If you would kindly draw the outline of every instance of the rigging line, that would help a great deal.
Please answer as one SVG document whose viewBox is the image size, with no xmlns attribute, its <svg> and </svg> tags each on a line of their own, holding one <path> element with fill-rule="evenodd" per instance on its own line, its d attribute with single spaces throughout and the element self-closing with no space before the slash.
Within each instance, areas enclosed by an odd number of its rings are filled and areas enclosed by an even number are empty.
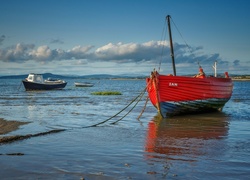
<svg viewBox="0 0 250 180">
<path fill-rule="evenodd" d="M 141 95 L 145 93 L 146 89 L 146 86 L 143 91 L 135 98 L 124 108 L 120 111 L 114 115 L 107 119 L 101 122 L 97 123 L 93 125 L 80 127 L 80 128 L 84 128 L 95 127 L 108 121 L 115 117 L 122 112 L 127 108 L 134 102 L 137 100 L 135 99 L 138 99 Z"/>
<path fill-rule="evenodd" d="M 140 98 L 139 99 L 131 109 L 122 117 L 116 121 L 110 124 L 115 124 L 120 121 L 128 115 L 136 106 L 140 101 L 141 100 L 143 96 L 146 91 L 146 87 L 143 93 L 142 92 Z"/>
<path fill-rule="evenodd" d="M 174 25 L 178 32 L 185 44 L 188 48 L 189 51 L 192 55 L 192 49 L 187 43 L 183 37 L 177 26 L 173 20 L 172 17 L 170 17 Z"/>
<path fill-rule="evenodd" d="M 166 23 L 167 23 L 165 19 L 165 23 L 163 27 L 161 38 L 161 43 L 163 43 L 161 51 L 161 58 L 160 59 L 158 71 L 160 72 L 160 69 L 162 61 L 163 54 L 164 44 L 164 40 L 166 40 Z"/>
</svg>

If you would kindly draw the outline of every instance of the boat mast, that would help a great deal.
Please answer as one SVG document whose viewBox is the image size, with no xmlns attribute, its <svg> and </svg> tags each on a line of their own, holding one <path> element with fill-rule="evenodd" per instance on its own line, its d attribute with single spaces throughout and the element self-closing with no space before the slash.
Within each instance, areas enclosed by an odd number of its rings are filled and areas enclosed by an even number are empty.
<svg viewBox="0 0 250 180">
<path fill-rule="evenodd" d="M 170 50 L 171 54 L 170 54 L 172 58 L 172 63 L 174 76 L 176 76 L 176 71 L 175 64 L 174 53 L 172 39 L 171 29 L 170 20 L 171 16 L 170 15 L 166 15 L 168 16 L 166 17 L 168 22 L 168 28 L 169 34 L 170 46 Z"/>
<path fill-rule="evenodd" d="M 214 69 L 214 76 L 217 77 L 217 62 L 216 60 L 213 67 Z"/>
</svg>

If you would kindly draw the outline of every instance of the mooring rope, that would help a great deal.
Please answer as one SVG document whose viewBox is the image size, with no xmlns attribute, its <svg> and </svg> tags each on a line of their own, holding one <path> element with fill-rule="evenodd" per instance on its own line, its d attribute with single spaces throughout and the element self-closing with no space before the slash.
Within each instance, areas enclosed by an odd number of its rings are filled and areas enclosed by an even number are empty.
<svg viewBox="0 0 250 180">
<path fill-rule="evenodd" d="M 143 93 L 140 94 L 140 98 L 139 99 L 135 104 L 123 117 L 112 123 L 110 124 L 115 124 L 120 121 L 128 115 L 136 106 L 142 98 L 145 92 L 146 92 L 146 87 L 143 92 Z M 137 96 L 137 98 L 138 98 L 138 97 Z"/>
<path fill-rule="evenodd" d="M 79 128 L 84 128 L 95 127 L 108 121 L 112 119 L 121 113 L 125 110 L 133 103 L 141 96 L 145 93 L 146 89 L 145 87 L 144 90 L 135 98 L 125 107 L 120 111 L 114 115 L 103 121 L 89 126 L 84 126 Z M 137 105 L 140 100 L 142 97 L 141 97 L 137 103 L 134 105 Z M 130 113 L 135 106 L 129 111 Z M 127 114 L 126 113 L 124 117 L 121 118 L 123 119 L 128 113 Z M 116 122 L 112 123 L 110 124 L 115 124 Z M 117 122 L 120 121 L 119 119 Z"/>
<path fill-rule="evenodd" d="M 19 87 L 18 88 L 18 92 L 20 90 L 22 83 L 22 82 L 21 80 Z"/>
<path fill-rule="evenodd" d="M 146 108 L 147 103 L 149 99 L 149 96 L 147 96 L 147 98 L 145 102 L 144 106 L 140 114 L 137 118 L 139 120 L 142 115 L 144 112 Z"/>
</svg>

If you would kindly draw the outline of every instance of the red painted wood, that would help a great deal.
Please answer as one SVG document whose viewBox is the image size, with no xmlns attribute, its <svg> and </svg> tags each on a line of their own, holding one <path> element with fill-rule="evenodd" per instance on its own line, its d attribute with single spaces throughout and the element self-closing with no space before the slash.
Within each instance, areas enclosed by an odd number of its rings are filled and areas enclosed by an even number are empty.
<svg viewBox="0 0 250 180">
<path fill-rule="evenodd" d="M 147 78 L 146 83 L 147 81 L 147 90 L 151 101 L 154 106 L 159 110 L 156 104 L 163 102 L 172 102 L 195 101 L 200 100 L 217 99 L 230 99 L 231 95 L 232 95 L 233 85 L 231 78 L 227 78 L 207 77 L 201 78 L 182 76 L 174 76 L 160 75 L 156 72 L 153 72 L 150 78 Z"/>
</svg>

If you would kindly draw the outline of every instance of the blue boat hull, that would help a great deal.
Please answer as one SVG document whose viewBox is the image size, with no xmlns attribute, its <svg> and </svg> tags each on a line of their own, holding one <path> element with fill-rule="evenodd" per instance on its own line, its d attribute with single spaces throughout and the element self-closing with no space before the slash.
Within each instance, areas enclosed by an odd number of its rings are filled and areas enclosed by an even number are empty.
<svg viewBox="0 0 250 180">
<path fill-rule="evenodd" d="M 33 90 L 50 90 L 63 89 L 67 84 L 67 82 L 57 83 L 39 83 L 31 82 L 24 80 L 22 81 L 26 90 L 26 91 Z"/>
<path fill-rule="evenodd" d="M 216 98 L 210 98 L 212 99 L 202 100 L 187 101 L 171 102 L 160 102 L 160 111 L 161 115 L 165 118 L 168 116 L 172 116 L 174 115 L 190 113 L 204 112 L 217 111 L 215 110 L 221 111 L 225 104 L 229 99 L 230 98 L 220 98 L 222 99 Z"/>
</svg>

